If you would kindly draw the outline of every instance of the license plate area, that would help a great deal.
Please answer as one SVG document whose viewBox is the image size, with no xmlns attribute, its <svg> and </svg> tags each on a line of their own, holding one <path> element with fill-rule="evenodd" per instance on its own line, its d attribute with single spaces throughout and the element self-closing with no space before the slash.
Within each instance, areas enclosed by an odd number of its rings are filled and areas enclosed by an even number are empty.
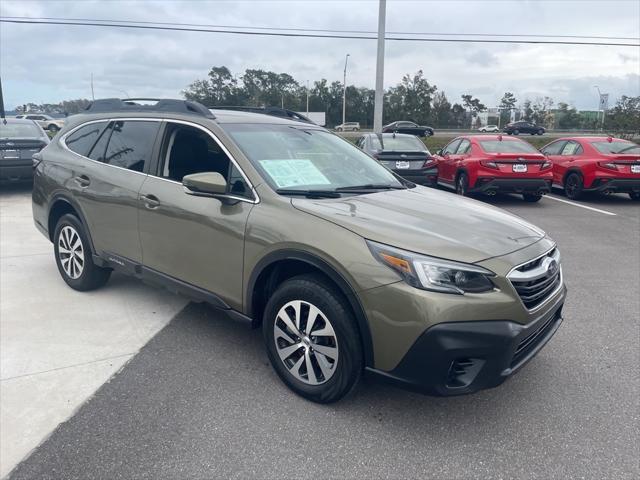
<svg viewBox="0 0 640 480">
<path fill-rule="evenodd" d="M 2 158 L 9 159 L 16 159 L 20 158 L 20 155 L 18 150 L 1 150 Z"/>
<path fill-rule="evenodd" d="M 528 170 L 528 168 L 526 164 L 513 164 L 512 168 L 513 172 L 518 173 L 526 173 Z"/>
<path fill-rule="evenodd" d="M 410 167 L 410 162 L 408 161 L 396 161 L 396 169 L 409 169 Z"/>
<path fill-rule="evenodd" d="M 631 172 L 634 173 L 640 173 L 640 164 L 635 164 L 631 165 Z"/>
</svg>

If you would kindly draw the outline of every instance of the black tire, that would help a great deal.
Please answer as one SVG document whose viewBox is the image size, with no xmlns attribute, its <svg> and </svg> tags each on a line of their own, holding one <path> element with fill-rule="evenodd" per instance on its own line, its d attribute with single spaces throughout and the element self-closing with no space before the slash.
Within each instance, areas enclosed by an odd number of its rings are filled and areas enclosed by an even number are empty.
<svg viewBox="0 0 640 480">
<path fill-rule="evenodd" d="M 288 280 L 281 284 L 269 300 L 266 306 L 263 319 L 263 335 L 269 360 L 281 380 L 293 391 L 304 398 L 319 403 L 329 403 L 338 401 L 354 389 L 362 373 L 364 364 L 360 337 L 354 316 L 347 301 L 341 293 L 320 275 L 301 275 Z M 318 308 L 330 323 L 335 335 L 338 357 L 333 364 L 333 373 L 327 378 L 323 376 L 322 383 L 314 385 L 307 382 L 310 378 L 306 366 L 306 359 L 300 360 L 308 350 L 315 361 L 312 365 L 313 377 L 319 379 L 322 374 L 319 363 L 320 356 L 312 348 L 318 348 L 318 343 L 307 343 L 308 348 L 302 344 L 303 338 L 308 342 L 318 338 L 305 331 L 308 325 L 306 321 L 301 321 L 299 326 L 304 337 L 299 337 L 291 330 L 286 330 L 292 340 L 302 345 L 282 361 L 277 349 L 295 345 L 275 335 L 274 326 L 278 320 L 278 326 L 285 325 L 277 319 L 279 311 L 290 302 L 294 302 L 300 300 Z M 297 367 L 285 366 L 285 362 L 303 361 L 297 370 L 300 380 L 289 370 Z M 304 373 L 300 373 L 303 366 L 307 376 L 305 383 Z M 276 340 L 284 342 L 284 347 L 280 344 L 276 344 Z"/>
<path fill-rule="evenodd" d="M 542 136 L 544 134 L 544 130 L 543 129 L 539 129 L 537 132 L 538 135 Z"/>
<path fill-rule="evenodd" d="M 634 200 L 639 201 L 640 199 L 640 192 L 629 192 L 628 194 L 631 199 Z"/>
<path fill-rule="evenodd" d="M 56 226 L 53 237 L 55 258 L 58 269 L 64 281 L 72 288 L 79 291 L 87 291 L 96 289 L 106 284 L 111 274 L 111 269 L 98 267 L 93 261 L 90 244 L 82 224 L 73 214 L 66 214 L 60 218 Z M 66 248 L 62 245 L 69 244 L 67 239 L 60 236 L 72 231 L 79 237 L 80 247 L 74 252 L 80 252 L 83 258 L 80 258 L 79 253 L 68 254 L 60 250 Z M 72 240 L 73 245 L 78 240 Z M 66 227 L 70 227 L 63 232 Z M 76 266 L 81 264 L 81 268 Z"/>
<path fill-rule="evenodd" d="M 538 194 L 524 194 L 522 195 L 525 202 L 529 202 L 534 203 L 540 201 L 540 200 L 542 197 L 542 195 Z"/>
<path fill-rule="evenodd" d="M 455 190 L 458 195 L 464 196 L 468 196 L 468 191 L 469 183 L 468 176 L 465 172 L 461 172 L 456 179 L 456 183 Z"/>
<path fill-rule="evenodd" d="M 575 200 L 579 199 L 582 195 L 584 186 L 582 176 L 579 174 L 574 172 L 569 174 L 566 178 L 564 184 L 564 191 L 566 196 L 570 199 Z"/>
<path fill-rule="evenodd" d="M 57 125 L 53 124 L 50 124 L 47 129 L 51 132 L 56 132 L 60 129 Z"/>
<path fill-rule="evenodd" d="M 342 132 L 342 128 L 339 127 L 337 128 L 336 129 L 337 132 Z"/>
<path fill-rule="evenodd" d="M 519 133 L 520 133 L 518 129 L 514 129 L 512 133 L 514 134 L 512 135 L 519 135 Z"/>
</svg>

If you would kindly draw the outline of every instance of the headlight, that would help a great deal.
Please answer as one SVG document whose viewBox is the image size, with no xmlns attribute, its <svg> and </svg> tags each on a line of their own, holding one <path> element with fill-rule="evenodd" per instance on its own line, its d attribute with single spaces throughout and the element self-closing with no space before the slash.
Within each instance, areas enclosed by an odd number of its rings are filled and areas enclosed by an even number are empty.
<svg viewBox="0 0 640 480">
<path fill-rule="evenodd" d="M 420 289 L 457 294 L 486 292 L 494 289 L 494 285 L 490 278 L 496 275 L 490 270 L 474 265 L 450 261 L 422 255 L 366 240 L 368 246 L 376 259 L 394 270 L 409 284 Z"/>
</svg>

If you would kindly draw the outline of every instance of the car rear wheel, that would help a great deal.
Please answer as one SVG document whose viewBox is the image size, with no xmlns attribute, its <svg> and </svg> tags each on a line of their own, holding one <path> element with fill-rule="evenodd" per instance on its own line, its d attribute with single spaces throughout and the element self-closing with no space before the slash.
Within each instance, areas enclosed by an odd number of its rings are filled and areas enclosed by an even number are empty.
<svg viewBox="0 0 640 480">
<path fill-rule="evenodd" d="M 469 185 L 468 175 L 463 172 L 459 174 L 459 175 L 456 182 L 456 193 L 463 196 L 467 196 L 468 194 L 468 183 Z"/>
<path fill-rule="evenodd" d="M 359 380 L 363 367 L 363 353 L 356 324 L 347 300 L 337 290 L 318 275 L 302 275 L 286 281 L 278 287 L 266 306 L 263 321 L 263 333 L 269 360 L 281 380 L 294 392 L 314 402 L 325 403 L 335 402 L 351 392 Z"/>
<path fill-rule="evenodd" d="M 59 128 L 58 126 L 54 124 L 50 124 L 48 127 L 48 130 L 51 132 L 56 132 L 60 129 Z"/>
<path fill-rule="evenodd" d="M 633 200 L 637 200 L 636 201 L 640 200 L 640 192 L 631 192 L 627 195 Z"/>
<path fill-rule="evenodd" d="M 530 202 L 534 203 L 540 201 L 540 200 L 542 197 L 542 195 L 538 194 L 523 194 L 523 198 L 525 202 Z"/>
<path fill-rule="evenodd" d="M 544 134 L 544 130 L 543 129 L 539 129 L 537 132 L 537 134 L 541 136 L 542 135 Z"/>
<path fill-rule="evenodd" d="M 516 129 L 512 131 L 513 135 L 519 135 L 519 133 L 520 133 L 518 129 Z"/>
<path fill-rule="evenodd" d="M 88 240 L 81 223 L 74 215 L 68 214 L 61 217 L 57 224 L 54 234 L 54 248 L 57 267 L 63 279 L 71 288 L 81 291 L 87 291 L 99 288 L 107 282 L 111 273 L 111 269 L 101 268 L 94 263 Z"/>
<path fill-rule="evenodd" d="M 342 132 L 342 128 L 339 127 L 337 128 L 336 129 L 337 132 Z"/>
<path fill-rule="evenodd" d="M 565 195 L 569 198 L 575 200 L 581 197 L 583 189 L 583 181 L 581 176 L 577 173 L 570 173 L 566 179 L 564 185 Z"/>
</svg>

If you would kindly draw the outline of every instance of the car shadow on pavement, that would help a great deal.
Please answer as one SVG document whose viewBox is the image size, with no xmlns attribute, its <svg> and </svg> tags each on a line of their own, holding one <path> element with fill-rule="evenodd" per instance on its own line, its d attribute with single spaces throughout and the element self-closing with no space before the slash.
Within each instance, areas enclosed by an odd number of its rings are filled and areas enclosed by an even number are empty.
<svg viewBox="0 0 640 480">
<path fill-rule="evenodd" d="M 408 447 L 419 453 L 403 471 L 410 476 L 420 474 L 425 455 L 431 455 L 445 444 L 454 452 L 460 448 L 480 448 L 479 454 L 492 437 L 504 442 L 506 432 L 514 428 L 529 428 L 528 436 L 544 426 L 530 418 L 541 412 L 551 386 L 550 376 L 540 371 L 554 367 L 542 355 L 521 373 L 500 388 L 464 397 L 436 398 L 410 392 L 369 380 L 363 381 L 351 396 L 335 404 L 318 405 L 298 397 L 283 385 L 269 364 L 262 342 L 261 330 L 251 330 L 244 324 L 233 321 L 220 311 L 204 305 L 191 303 L 181 312 L 83 406 L 75 416 L 60 426 L 33 455 L 17 467 L 10 478 L 38 478 L 51 472 L 58 478 L 140 478 L 174 478 L 201 478 L 215 471 L 218 476 L 242 472 L 247 476 L 266 478 L 294 470 L 304 477 L 315 471 L 304 451 L 313 451 L 313 458 L 329 457 L 332 462 L 323 471 L 323 477 L 339 476 L 365 458 L 369 466 L 357 472 L 388 472 L 397 476 L 386 450 L 391 449 L 397 458 Z M 386 452 L 377 460 L 365 452 L 373 447 L 373 441 Z M 302 453 L 286 452 L 282 450 L 293 437 Z M 333 446 L 337 441 L 341 446 L 337 452 Z"/>
</svg>

